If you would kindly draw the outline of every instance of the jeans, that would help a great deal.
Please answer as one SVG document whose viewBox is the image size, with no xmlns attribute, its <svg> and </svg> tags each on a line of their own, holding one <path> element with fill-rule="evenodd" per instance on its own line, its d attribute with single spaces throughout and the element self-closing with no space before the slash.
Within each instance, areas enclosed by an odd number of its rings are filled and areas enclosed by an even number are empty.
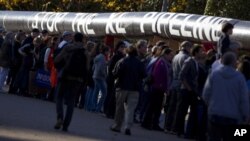
<svg viewBox="0 0 250 141">
<path fill-rule="evenodd" d="M 9 70 L 10 69 L 6 68 L 0 67 L 0 90 L 2 90 L 4 85 L 4 83 L 8 74 Z"/>
<path fill-rule="evenodd" d="M 95 86 L 93 94 L 93 102 L 94 107 L 93 111 L 94 110 L 97 112 L 101 112 L 102 108 L 104 104 L 105 99 L 107 94 L 107 87 L 106 80 L 102 79 L 98 79 L 94 78 Z M 99 93 L 101 90 L 101 96 L 99 99 Z"/>
<path fill-rule="evenodd" d="M 93 98 L 93 93 L 94 89 L 91 87 L 87 87 L 87 89 L 85 97 L 85 101 L 84 105 L 85 103 L 84 107 L 87 111 L 91 111 L 94 106 L 93 105 L 93 100 L 92 102 Z"/>
</svg>

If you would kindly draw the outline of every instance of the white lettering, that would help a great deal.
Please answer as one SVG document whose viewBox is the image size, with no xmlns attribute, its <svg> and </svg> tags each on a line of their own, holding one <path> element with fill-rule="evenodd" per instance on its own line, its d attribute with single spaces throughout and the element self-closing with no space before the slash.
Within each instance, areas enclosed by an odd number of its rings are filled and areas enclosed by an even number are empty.
<svg viewBox="0 0 250 141">
<path fill-rule="evenodd" d="M 194 15 L 188 15 L 183 21 L 182 23 L 181 21 L 181 32 L 182 36 L 187 37 L 192 37 L 192 32 L 190 31 L 185 30 L 186 25 L 189 25 L 187 23 L 189 22 L 187 22 L 189 19 L 190 18 Z"/>
<path fill-rule="evenodd" d="M 183 22 L 177 19 L 179 16 L 183 16 L 184 17 L 188 15 L 189 14 L 176 14 L 169 22 L 169 31 L 172 36 L 180 36 L 180 31 L 179 30 L 174 28 L 174 26 L 179 26 L 177 25 L 181 26 L 181 22 Z"/>
<path fill-rule="evenodd" d="M 156 12 L 150 12 L 145 15 L 143 17 L 140 23 L 140 29 L 141 33 L 145 33 L 144 26 L 145 23 L 149 23 L 155 20 L 152 19 L 156 16 L 155 15 L 159 14 L 158 13 Z M 154 27 L 153 29 L 153 23 L 152 26 L 152 31 L 156 30 L 155 29 Z M 156 17 L 161 16 L 159 15 Z M 157 21 L 156 19 L 155 21 Z"/>
<path fill-rule="evenodd" d="M 86 21 L 85 24 L 86 22 L 85 27 L 85 31 L 89 36 L 89 34 L 94 35 L 95 35 L 95 34 L 94 30 L 89 28 L 88 26 L 92 23 L 93 18 L 99 14 L 94 13 L 96 14 L 90 14 L 90 15 L 86 17 Z"/>
<path fill-rule="evenodd" d="M 46 22 L 48 21 L 46 21 L 48 17 L 52 14 L 52 12 L 49 12 L 45 13 L 45 14 L 42 19 L 41 23 L 41 27 L 43 31 L 44 29 L 44 22 Z M 47 23 L 46 24 L 47 27 Z"/>
<path fill-rule="evenodd" d="M 123 27 L 122 26 L 122 22 L 123 24 L 126 20 L 127 19 L 121 17 L 127 13 L 123 13 L 119 15 L 117 19 L 118 20 L 115 20 L 116 29 L 117 33 L 125 34 L 126 32 L 125 28 Z"/>
<path fill-rule="evenodd" d="M 48 13 L 46 12 L 41 12 L 37 13 L 34 17 L 31 18 L 33 19 L 28 19 L 32 21 L 31 29 L 32 28 L 38 28 L 39 20 L 39 15 L 42 15 Z M 28 23 L 28 25 L 29 25 L 29 24 Z"/>
<path fill-rule="evenodd" d="M 164 25 L 164 28 L 163 29 L 166 36 L 169 37 L 168 33 L 166 31 L 168 25 L 170 20 L 175 14 L 173 13 L 164 13 L 164 14 L 160 16 L 157 22 L 157 31 L 160 35 L 162 33 L 161 29 L 161 25 Z M 166 16 L 166 15 L 168 15 L 167 19 Z"/>
<path fill-rule="evenodd" d="M 53 32 L 54 28 L 54 21 L 56 14 L 54 13 L 52 13 L 48 18 L 46 22 L 47 22 L 46 26 L 47 24 L 47 30 L 51 32 Z"/>
<path fill-rule="evenodd" d="M 87 15 L 82 13 L 77 13 L 73 20 L 71 26 L 72 24 L 72 31 L 75 32 L 76 32 L 76 31 L 75 27 L 76 23 L 78 28 L 78 23 L 80 22 L 76 22 L 80 19 L 83 19 L 81 18 Z"/>
<path fill-rule="evenodd" d="M 109 34 L 111 30 L 111 33 L 115 34 L 116 32 L 114 28 L 113 27 L 113 18 L 114 20 L 116 16 L 122 13 L 111 13 L 111 14 L 108 20 L 107 19 L 106 30 L 106 34 Z"/>
<path fill-rule="evenodd" d="M 211 22 L 211 21 L 215 20 L 212 18 L 215 18 L 210 16 L 208 17 L 207 17 L 200 23 L 202 28 L 201 27 L 201 31 L 200 29 L 201 33 L 203 28 L 204 30 L 204 34 L 206 38 L 208 41 L 212 41 L 210 35 L 211 28 L 212 28 L 214 27 L 210 24 Z M 205 38 L 200 39 L 202 40 Z"/>
<path fill-rule="evenodd" d="M 201 39 L 202 38 L 203 40 L 202 33 L 202 29 L 201 24 L 200 24 L 203 19 L 207 17 L 204 16 L 199 17 L 196 21 L 195 23 L 194 21 L 193 28 L 193 37 L 196 39 Z"/>
<path fill-rule="evenodd" d="M 84 26 L 86 22 L 86 18 L 88 15 L 89 14 L 85 14 L 80 17 L 79 18 L 77 22 L 77 32 L 83 32 L 84 34 L 87 32 L 84 32 Z"/>
<path fill-rule="evenodd" d="M 54 21 L 55 23 L 54 24 L 56 33 L 57 31 L 58 33 L 58 28 L 57 27 L 58 23 L 62 23 L 63 19 L 68 13 L 57 13 Z"/>
</svg>

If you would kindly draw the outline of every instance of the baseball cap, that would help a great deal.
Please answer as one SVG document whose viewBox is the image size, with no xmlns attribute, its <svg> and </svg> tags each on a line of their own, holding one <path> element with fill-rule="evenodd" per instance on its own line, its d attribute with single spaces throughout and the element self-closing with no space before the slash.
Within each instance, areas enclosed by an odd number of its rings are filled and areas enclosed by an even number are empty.
<svg viewBox="0 0 250 141">
<path fill-rule="evenodd" d="M 62 35 L 62 37 L 64 37 L 68 35 L 72 35 L 72 33 L 68 31 L 64 31 Z"/>
<path fill-rule="evenodd" d="M 126 48 L 131 47 L 133 45 L 127 41 L 123 41 L 124 44 Z"/>
</svg>

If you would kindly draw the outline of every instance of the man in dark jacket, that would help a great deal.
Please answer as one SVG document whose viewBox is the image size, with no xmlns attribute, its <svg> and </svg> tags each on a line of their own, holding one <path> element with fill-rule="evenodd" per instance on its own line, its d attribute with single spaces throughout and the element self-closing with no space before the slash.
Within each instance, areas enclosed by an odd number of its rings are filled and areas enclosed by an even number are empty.
<svg viewBox="0 0 250 141">
<path fill-rule="evenodd" d="M 26 38 L 25 39 L 22 43 L 21 46 L 23 46 L 27 44 L 32 44 L 34 39 L 34 38 L 38 37 L 40 33 L 39 29 L 35 29 L 37 28 L 33 29 L 32 30 L 32 31 L 30 35 Z"/>
<path fill-rule="evenodd" d="M 180 72 L 181 87 L 181 91 L 178 95 L 177 100 L 178 100 L 177 105 L 176 115 L 175 122 L 175 130 L 177 131 L 177 135 L 180 136 L 184 134 L 184 129 L 185 117 L 187 113 L 189 106 L 191 106 L 191 112 L 197 108 L 198 92 L 198 70 L 199 72 L 198 60 L 202 57 L 203 53 L 203 49 L 200 45 L 196 45 L 191 51 L 192 56 L 185 60 Z"/>
<path fill-rule="evenodd" d="M 22 64 L 22 57 L 20 53 L 18 51 L 20 47 L 21 49 L 21 44 L 22 42 L 26 37 L 24 32 L 21 31 L 19 32 L 15 35 L 15 38 L 12 45 L 10 50 L 11 58 L 11 64 L 9 73 L 8 77 L 9 83 L 9 93 L 16 93 L 17 90 L 16 89 L 14 86 L 14 83 L 16 79 L 17 74 Z"/>
<path fill-rule="evenodd" d="M 137 53 L 136 48 L 135 48 L 131 46 L 127 49 L 128 53 L 128 56 L 119 61 L 115 67 L 116 68 L 112 71 L 116 79 L 116 108 L 115 119 L 115 123 L 111 128 L 111 130 L 116 132 L 120 132 L 124 117 L 125 117 L 125 134 L 127 135 L 131 135 L 130 129 L 132 125 L 133 121 L 133 116 L 139 96 L 139 92 L 140 86 L 145 75 L 144 69 L 143 65 L 137 57 Z"/>
<path fill-rule="evenodd" d="M 67 45 L 58 55 L 55 59 L 55 66 L 58 68 L 63 68 L 61 72 L 57 89 L 56 107 L 57 111 L 57 122 L 54 128 L 59 129 L 63 126 L 62 130 L 67 131 L 73 114 L 75 98 L 77 94 L 80 90 L 81 88 L 81 84 L 85 82 L 86 80 L 85 76 L 87 72 L 87 56 L 82 40 L 83 42 L 83 35 L 80 33 L 76 33 L 74 36 L 74 43 Z M 63 100 L 65 100 L 67 104 L 67 111 L 65 117 L 63 114 Z M 84 51 L 82 55 L 77 53 Z M 78 56 L 81 58 L 76 58 L 74 57 Z"/>
<path fill-rule="evenodd" d="M 108 84 L 107 91 L 108 91 L 106 99 L 104 105 L 104 111 L 107 117 L 110 118 L 114 118 L 115 110 L 115 97 L 114 76 L 112 72 L 117 62 L 125 56 L 125 52 L 126 44 L 125 45 L 124 41 L 119 41 L 116 45 L 114 51 L 114 55 L 110 60 L 108 65 L 108 69 L 107 84 Z"/>
<path fill-rule="evenodd" d="M 12 42 L 14 34 L 12 32 L 8 32 L 10 33 L 7 33 L 4 41 L 1 48 L 0 49 L 0 91 L 2 91 L 5 81 L 9 71 L 11 57 L 10 59 L 10 51 L 12 44 Z"/>
<path fill-rule="evenodd" d="M 180 50 L 178 54 L 173 58 L 172 63 L 173 77 L 173 81 L 171 91 L 167 98 L 169 102 L 165 109 L 166 110 L 165 127 L 164 127 L 166 132 L 174 132 L 174 129 L 173 129 L 177 103 L 177 97 L 179 92 L 180 94 L 181 81 L 179 77 L 180 72 L 185 60 L 189 57 L 191 48 L 192 48 L 192 43 L 188 41 L 185 41 L 180 44 Z"/>
<path fill-rule="evenodd" d="M 234 28 L 233 24 L 232 24 L 228 22 L 224 23 L 222 26 L 221 35 L 217 43 L 217 51 L 220 58 L 229 48 L 230 42 L 231 44 L 230 36 L 233 32 L 233 28 Z"/>
</svg>

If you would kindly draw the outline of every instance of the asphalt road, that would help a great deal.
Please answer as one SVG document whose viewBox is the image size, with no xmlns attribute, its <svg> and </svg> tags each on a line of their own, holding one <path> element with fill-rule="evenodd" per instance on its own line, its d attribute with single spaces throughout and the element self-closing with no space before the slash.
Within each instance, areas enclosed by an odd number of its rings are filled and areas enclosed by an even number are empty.
<svg viewBox="0 0 250 141">
<path fill-rule="evenodd" d="M 55 104 L 53 103 L 36 99 L 24 97 L 2 93 L 0 93 L 0 141 L 185 141 L 172 135 L 166 134 L 164 132 L 150 131 L 141 128 L 139 125 L 135 124 L 131 130 L 132 134 L 131 136 L 124 135 L 124 132 L 120 133 L 115 133 L 109 130 L 109 128 L 113 122 L 111 119 L 108 119 L 101 114 L 99 114 L 83 111 L 85 110 L 75 109 L 73 117 L 71 124 L 67 133 L 60 131 L 54 130 L 53 127 L 56 121 L 56 117 Z"/>
</svg>

